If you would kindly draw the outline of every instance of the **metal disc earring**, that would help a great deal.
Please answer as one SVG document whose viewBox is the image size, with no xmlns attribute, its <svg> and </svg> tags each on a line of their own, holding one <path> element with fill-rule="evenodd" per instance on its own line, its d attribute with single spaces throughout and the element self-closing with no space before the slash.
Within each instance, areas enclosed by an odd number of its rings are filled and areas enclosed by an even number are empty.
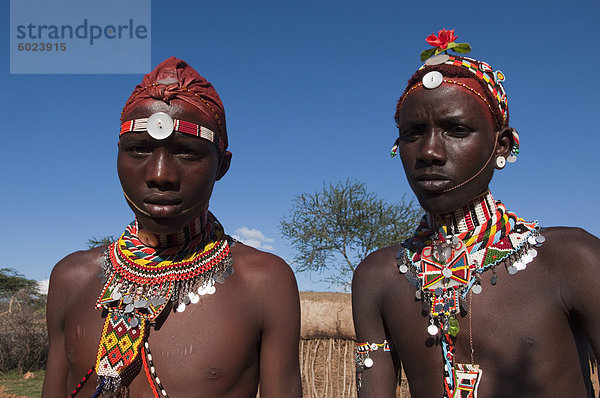
<svg viewBox="0 0 600 398">
<path fill-rule="evenodd" d="M 504 156 L 501 155 L 496 158 L 496 168 L 498 169 L 502 169 L 504 168 L 506 164 L 506 160 Z"/>
</svg>

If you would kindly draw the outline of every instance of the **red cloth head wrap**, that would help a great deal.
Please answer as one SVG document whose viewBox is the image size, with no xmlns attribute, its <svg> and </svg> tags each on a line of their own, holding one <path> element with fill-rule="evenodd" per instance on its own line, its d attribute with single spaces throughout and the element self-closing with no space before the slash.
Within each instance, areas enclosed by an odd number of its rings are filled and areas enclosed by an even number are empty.
<svg viewBox="0 0 600 398">
<path fill-rule="evenodd" d="M 220 98 L 213 86 L 195 70 L 184 61 L 174 57 L 170 57 L 162 62 L 151 72 L 145 75 L 141 83 L 136 87 L 126 103 L 121 114 L 121 123 L 125 121 L 128 114 L 135 108 L 144 104 L 149 101 L 158 100 L 167 103 L 174 99 L 184 101 L 194 106 L 202 113 L 203 118 L 213 123 L 217 130 L 215 133 L 219 140 L 215 143 L 220 151 L 224 151 L 228 145 L 224 108 Z"/>
</svg>

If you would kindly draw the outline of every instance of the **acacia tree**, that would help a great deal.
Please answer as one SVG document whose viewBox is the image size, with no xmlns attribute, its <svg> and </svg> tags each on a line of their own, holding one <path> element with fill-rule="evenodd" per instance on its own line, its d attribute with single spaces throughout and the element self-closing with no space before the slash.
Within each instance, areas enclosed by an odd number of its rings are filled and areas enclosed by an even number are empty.
<svg viewBox="0 0 600 398">
<path fill-rule="evenodd" d="M 38 309 L 45 307 L 45 295 L 41 293 L 38 288 L 38 282 L 34 280 L 28 279 L 14 269 L 10 268 L 0 268 L 0 308 L 2 312 L 12 312 L 15 305 L 20 308 L 21 302 Z"/>
<path fill-rule="evenodd" d="M 90 249 L 100 246 L 109 245 L 114 242 L 118 239 L 116 236 L 112 235 L 108 235 L 106 236 L 102 236 L 99 238 L 93 237 L 87 240 L 86 244 L 89 250 Z"/>
<path fill-rule="evenodd" d="M 16 369 L 23 371 L 45 368 L 48 346 L 48 342 L 45 324 L 45 310 L 46 296 L 39 291 L 37 281 L 28 279 L 12 268 L 0 268 L 0 373 Z"/>
<path fill-rule="evenodd" d="M 406 201 L 404 195 L 396 203 L 389 203 L 368 190 L 363 182 L 347 180 L 336 184 L 324 185 L 322 190 L 312 194 L 306 193 L 296 196 L 293 200 L 289 215 L 280 222 L 280 230 L 283 236 L 289 240 L 297 253 L 293 260 L 297 272 L 309 272 L 316 271 L 321 274 L 326 273 L 320 280 L 347 290 L 350 286 L 353 271 L 361 260 L 373 251 L 402 241 L 412 234 L 419 218 L 420 209 L 411 201 Z"/>
<path fill-rule="evenodd" d="M 0 268 L 0 298 L 4 299 L 12 297 L 18 292 L 22 290 L 25 290 L 33 294 L 36 294 L 37 282 L 26 278 L 14 269 L 10 268 Z"/>
</svg>

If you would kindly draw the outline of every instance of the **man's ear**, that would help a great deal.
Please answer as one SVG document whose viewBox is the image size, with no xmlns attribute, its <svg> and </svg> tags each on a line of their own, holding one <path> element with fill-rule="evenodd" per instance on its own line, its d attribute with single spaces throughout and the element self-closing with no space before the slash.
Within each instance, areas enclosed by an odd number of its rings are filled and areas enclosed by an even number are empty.
<svg viewBox="0 0 600 398">
<path fill-rule="evenodd" d="M 221 179 L 227 172 L 230 166 L 231 161 L 232 157 L 232 153 L 230 151 L 226 151 L 221 155 L 220 156 L 220 160 L 217 172 L 216 179 L 217 181 Z"/>
<path fill-rule="evenodd" d="M 504 156 L 506 159 L 511 152 L 514 143 L 513 140 L 513 129 L 509 127 L 505 127 L 497 133 L 496 156 Z"/>
</svg>

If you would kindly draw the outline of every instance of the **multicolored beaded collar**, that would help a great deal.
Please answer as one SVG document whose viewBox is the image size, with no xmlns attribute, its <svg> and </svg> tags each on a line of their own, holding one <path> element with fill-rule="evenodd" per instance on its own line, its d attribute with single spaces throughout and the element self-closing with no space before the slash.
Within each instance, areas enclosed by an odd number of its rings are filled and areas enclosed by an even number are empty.
<svg viewBox="0 0 600 398">
<path fill-rule="evenodd" d="M 491 284 L 497 284 L 496 266 L 504 266 L 510 275 L 525 269 L 537 254 L 535 247 L 539 247 L 545 240 L 540 234 L 537 222 L 526 222 L 507 210 L 501 202 L 495 202 L 489 191 L 454 212 L 443 216 L 427 214 L 423 218 L 413 237 L 407 240 L 397 255 L 398 270 L 416 287 L 416 299 L 423 301 L 423 309 L 429 313 L 428 333 L 432 336 L 441 335 L 444 364 L 444 397 L 454 397 L 458 389 L 472 391 L 474 398 L 483 371 L 476 364 L 460 364 L 454 363 L 455 343 L 460 327 L 456 314 L 470 310 L 466 300 L 469 293 L 479 294 L 482 290 L 481 275 L 488 270 L 492 271 Z"/>
<path fill-rule="evenodd" d="M 130 224 L 118 241 L 110 245 L 105 252 L 100 277 L 106 282 L 95 307 L 108 311 L 99 345 L 95 369 L 99 385 L 96 394 L 116 394 L 121 388 L 121 378 L 143 350 L 148 358 L 142 358 L 144 364 L 152 359 L 147 342 L 149 328 L 171 303 L 176 312 L 183 312 L 187 305 L 197 303 L 202 295 L 215 293 L 217 284 L 223 284 L 234 272 L 230 248 L 236 243 L 225 234 L 222 226 L 211 213 L 205 212 L 178 233 L 167 236 L 154 236 L 158 247 L 151 247 L 145 244 L 136 220 Z M 157 391 L 153 383 L 158 383 L 161 393 L 167 397 L 152 365 L 151 372 L 146 372 L 153 391 Z M 91 373 L 88 373 L 71 396 L 75 395 Z"/>
</svg>

